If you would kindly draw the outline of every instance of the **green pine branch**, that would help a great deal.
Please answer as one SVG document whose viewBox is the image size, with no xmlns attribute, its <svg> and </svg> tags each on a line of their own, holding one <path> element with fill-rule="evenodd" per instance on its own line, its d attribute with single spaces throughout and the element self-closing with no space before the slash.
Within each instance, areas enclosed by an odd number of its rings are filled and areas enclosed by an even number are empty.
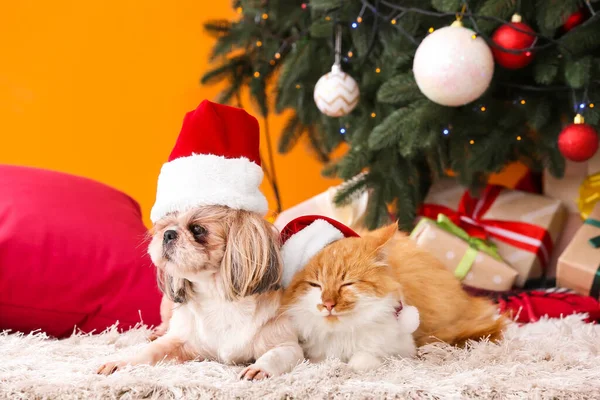
<svg viewBox="0 0 600 400">
<path fill-rule="evenodd" d="M 344 203 L 365 189 L 370 192 L 366 224 L 372 228 L 387 222 L 390 209 L 403 229 L 410 229 L 416 212 L 433 180 L 451 170 L 462 183 L 477 191 L 484 185 L 489 174 L 500 171 L 508 162 L 521 161 L 536 171 L 545 168 L 556 176 L 562 176 L 566 164 L 557 147 L 557 137 L 565 122 L 573 119 L 574 101 L 585 106 L 579 110 L 589 124 L 600 127 L 600 13 L 567 32 L 562 27 L 569 15 L 581 6 L 581 0 L 520 0 L 520 11 L 524 21 L 539 33 L 531 65 L 519 70 L 508 70 L 497 66 L 491 85 L 482 98 L 460 107 L 444 107 L 430 101 L 420 91 L 413 76 L 412 65 L 418 43 L 429 34 L 430 27 L 437 29 L 448 25 L 465 2 L 461 0 L 401 0 L 367 3 L 379 9 L 363 8 L 363 1 L 333 0 L 236 0 L 233 7 L 241 7 L 239 18 L 232 21 L 210 21 L 205 28 L 216 40 L 211 57 L 216 65 L 201 78 L 204 84 L 227 82 L 218 100 L 236 104 L 241 92 L 247 89 L 262 115 L 290 110 L 292 114 L 279 136 L 278 151 L 286 153 L 301 144 L 325 165 L 322 174 L 350 180 L 366 170 L 359 180 L 349 182 L 336 200 Z M 328 118 L 318 110 L 313 99 L 314 88 L 319 78 L 330 70 L 334 60 L 334 37 L 336 22 L 342 27 L 341 68 L 359 83 L 360 100 L 353 112 L 341 118 Z M 518 0 L 468 0 L 467 5 L 474 17 L 465 16 L 464 23 L 487 38 L 519 8 Z M 344 156 L 332 162 L 329 155 L 344 142 L 350 148 Z M 469 85 L 468 76 L 458 84 Z M 590 4 L 600 12 L 598 1 Z"/>
</svg>

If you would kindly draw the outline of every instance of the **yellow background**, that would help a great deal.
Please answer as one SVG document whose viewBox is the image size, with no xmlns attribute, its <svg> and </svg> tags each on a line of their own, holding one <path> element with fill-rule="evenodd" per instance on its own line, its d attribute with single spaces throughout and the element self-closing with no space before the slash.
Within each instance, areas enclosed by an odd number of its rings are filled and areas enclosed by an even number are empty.
<svg viewBox="0 0 600 400">
<path fill-rule="evenodd" d="M 0 66 L 0 163 L 34 166 L 67 172 L 92 178 L 122 190 L 141 203 L 146 220 L 154 200 L 157 175 L 177 136 L 184 113 L 193 108 L 204 98 L 214 99 L 220 88 L 199 86 L 199 78 L 209 66 L 208 60 L 213 41 L 203 31 L 203 22 L 212 18 L 235 18 L 229 1 L 181 0 L 171 2 L 152 0 L 107 0 L 92 2 L 76 0 L 21 0 L 4 2 L 0 16 L 0 48 L 3 54 Z M 321 166 L 300 143 L 292 153 L 284 156 L 276 155 L 275 161 L 284 207 L 290 207 L 338 182 L 319 177 Z M 270 119 L 271 130 L 276 137 L 284 122 L 284 117 Z M 275 205 L 270 188 L 262 183 L 272 209 Z"/>
</svg>

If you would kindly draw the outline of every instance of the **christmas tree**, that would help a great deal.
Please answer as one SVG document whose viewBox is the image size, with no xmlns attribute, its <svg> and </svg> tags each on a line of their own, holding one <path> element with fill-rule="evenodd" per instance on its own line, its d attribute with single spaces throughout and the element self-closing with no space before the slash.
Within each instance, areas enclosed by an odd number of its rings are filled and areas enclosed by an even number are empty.
<svg viewBox="0 0 600 400">
<path fill-rule="evenodd" d="M 217 65 L 203 77 L 204 84 L 226 80 L 229 84 L 218 101 L 233 103 L 246 86 L 263 115 L 288 109 L 295 111 L 280 136 L 278 150 L 284 154 L 305 137 L 324 164 L 324 175 L 340 177 L 347 181 L 335 200 L 342 204 L 361 191 L 371 190 L 366 224 L 373 228 L 387 221 L 389 209 L 396 214 L 402 228 L 409 228 L 434 178 L 451 173 L 475 191 L 485 183 L 489 174 L 500 171 L 508 162 L 521 161 L 534 170 L 548 169 L 555 177 L 564 174 L 565 156 L 578 161 L 592 156 L 599 143 L 595 129 L 600 121 L 600 19 L 595 2 L 575 0 L 267 0 L 240 0 L 232 2 L 240 17 L 234 21 L 213 21 L 205 27 L 217 37 L 213 55 Z M 329 154 L 344 142 L 349 150 L 341 159 L 330 161 Z M 578 124 L 561 132 L 578 113 Z"/>
</svg>

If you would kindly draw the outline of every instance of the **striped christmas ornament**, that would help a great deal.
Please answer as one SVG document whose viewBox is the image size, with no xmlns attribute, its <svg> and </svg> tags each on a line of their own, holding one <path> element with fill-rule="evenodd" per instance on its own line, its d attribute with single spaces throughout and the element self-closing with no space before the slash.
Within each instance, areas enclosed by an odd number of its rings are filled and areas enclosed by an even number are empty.
<svg viewBox="0 0 600 400">
<path fill-rule="evenodd" d="M 320 78 L 315 86 L 314 95 L 315 102 L 320 111 L 326 115 L 332 117 L 340 117 L 348 114 L 355 108 L 358 103 L 360 91 L 356 81 L 349 75 L 343 72 L 339 65 L 333 65 L 331 71 Z"/>
</svg>

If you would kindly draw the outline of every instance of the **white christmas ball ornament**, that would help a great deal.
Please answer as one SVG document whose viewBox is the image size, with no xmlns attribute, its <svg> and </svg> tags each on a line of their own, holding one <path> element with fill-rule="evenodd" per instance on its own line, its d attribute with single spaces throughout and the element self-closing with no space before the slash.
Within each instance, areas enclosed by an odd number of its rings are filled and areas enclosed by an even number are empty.
<svg viewBox="0 0 600 400">
<path fill-rule="evenodd" d="M 356 82 L 351 76 L 343 72 L 339 65 L 333 65 L 331 71 L 320 78 L 317 82 L 314 91 L 314 99 L 317 106 L 321 112 L 330 117 L 340 117 L 348 114 L 355 108 L 358 103 L 360 91 Z"/>
<path fill-rule="evenodd" d="M 446 106 L 460 106 L 472 102 L 481 96 L 489 86 L 494 72 L 494 59 L 490 49 L 483 39 L 476 35 L 474 31 L 463 27 L 460 23 L 455 23 L 451 26 L 442 28 L 433 32 L 424 39 L 418 47 L 414 58 L 413 69 L 416 82 L 422 93 L 433 102 Z"/>
</svg>

